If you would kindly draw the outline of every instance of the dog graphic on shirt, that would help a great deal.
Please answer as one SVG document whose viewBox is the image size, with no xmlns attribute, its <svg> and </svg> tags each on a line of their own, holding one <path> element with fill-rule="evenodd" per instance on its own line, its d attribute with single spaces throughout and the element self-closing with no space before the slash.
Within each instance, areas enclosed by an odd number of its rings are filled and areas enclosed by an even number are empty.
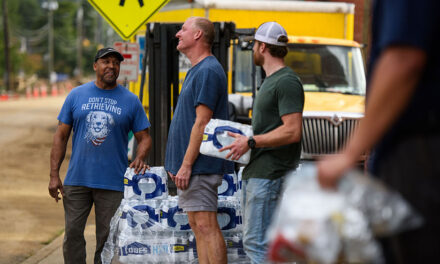
<svg viewBox="0 0 440 264">
<path fill-rule="evenodd" d="M 86 118 L 87 126 L 87 131 L 85 137 L 88 143 L 90 140 L 94 146 L 98 146 L 102 144 L 111 131 L 111 128 L 114 124 L 114 120 L 112 115 L 108 113 L 101 111 L 90 111 Z"/>
</svg>

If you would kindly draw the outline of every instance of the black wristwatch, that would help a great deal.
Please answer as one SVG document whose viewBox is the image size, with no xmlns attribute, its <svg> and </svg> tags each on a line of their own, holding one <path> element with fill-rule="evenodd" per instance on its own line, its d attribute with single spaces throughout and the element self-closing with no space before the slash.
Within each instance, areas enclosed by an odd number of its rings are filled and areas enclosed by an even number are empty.
<svg viewBox="0 0 440 264">
<path fill-rule="evenodd" d="M 256 145 L 256 143 L 255 139 L 251 136 L 250 136 L 247 142 L 248 145 L 250 149 L 255 149 Z"/>
</svg>

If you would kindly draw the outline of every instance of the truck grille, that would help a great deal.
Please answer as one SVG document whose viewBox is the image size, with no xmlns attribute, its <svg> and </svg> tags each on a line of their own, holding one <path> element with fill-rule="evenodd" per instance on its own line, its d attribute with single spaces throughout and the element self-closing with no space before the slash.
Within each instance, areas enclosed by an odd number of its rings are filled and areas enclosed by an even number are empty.
<svg viewBox="0 0 440 264">
<path fill-rule="evenodd" d="M 303 117 L 303 122 L 302 127 L 303 131 L 302 138 L 302 158 L 312 158 L 321 155 L 332 154 L 344 147 L 347 140 L 352 134 L 355 129 L 358 125 L 360 118 L 344 118 L 336 116 L 331 117 Z"/>
</svg>

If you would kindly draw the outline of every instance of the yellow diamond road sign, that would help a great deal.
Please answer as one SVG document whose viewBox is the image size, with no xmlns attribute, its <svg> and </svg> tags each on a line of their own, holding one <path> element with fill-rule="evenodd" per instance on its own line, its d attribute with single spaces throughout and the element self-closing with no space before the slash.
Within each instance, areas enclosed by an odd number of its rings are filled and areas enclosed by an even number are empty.
<svg viewBox="0 0 440 264">
<path fill-rule="evenodd" d="M 146 23 L 149 18 L 167 4 L 169 0 L 88 0 L 91 5 L 98 11 L 117 32 L 124 40 L 127 40 L 136 33 L 138 29 Z"/>
</svg>

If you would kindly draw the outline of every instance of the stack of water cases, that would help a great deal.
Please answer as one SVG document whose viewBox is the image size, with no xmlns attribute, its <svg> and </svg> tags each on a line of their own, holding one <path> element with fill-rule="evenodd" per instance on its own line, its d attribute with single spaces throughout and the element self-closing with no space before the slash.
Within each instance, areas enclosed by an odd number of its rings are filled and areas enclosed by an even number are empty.
<svg viewBox="0 0 440 264">
<path fill-rule="evenodd" d="M 188 222 L 188 216 L 178 206 L 178 196 L 168 196 L 167 181 L 167 175 L 163 167 L 153 167 L 142 174 L 135 174 L 133 169 L 128 168 L 124 176 L 124 199 L 111 221 L 109 236 L 102 253 L 102 259 L 103 263 L 145 263 L 198 263 L 197 257 L 196 242 Z M 240 202 L 241 190 L 241 174 L 225 174 L 221 185 L 218 189 L 219 196 L 218 205 L 218 221 L 226 242 L 228 258 L 228 263 L 249 263 L 243 250 L 242 239 L 242 218 Z"/>
</svg>

